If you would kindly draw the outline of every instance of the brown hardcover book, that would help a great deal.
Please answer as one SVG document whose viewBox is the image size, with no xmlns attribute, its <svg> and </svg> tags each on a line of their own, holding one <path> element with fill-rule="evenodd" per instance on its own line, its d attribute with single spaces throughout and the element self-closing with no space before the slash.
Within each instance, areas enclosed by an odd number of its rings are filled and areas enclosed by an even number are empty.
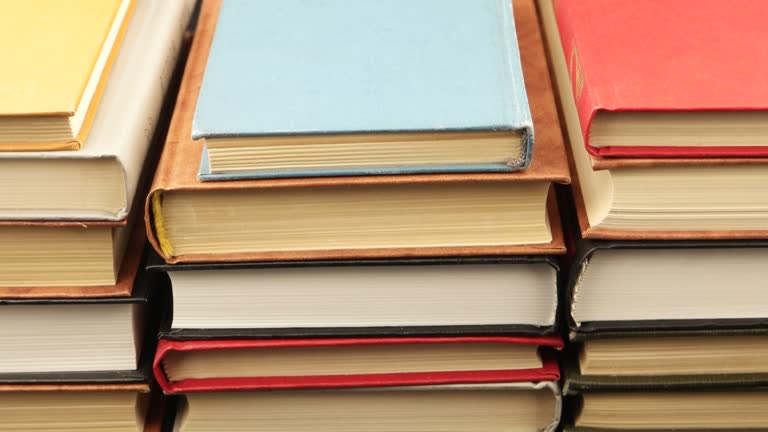
<svg viewBox="0 0 768 432">
<path fill-rule="evenodd" d="M 514 9 L 526 86 L 536 134 L 536 143 L 530 168 L 521 172 L 497 174 L 453 174 L 279 179 L 239 181 L 199 182 L 197 177 L 203 142 L 191 140 L 192 119 L 220 7 L 221 0 L 208 0 L 203 2 L 199 21 L 166 144 L 145 211 L 145 217 L 150 242 L 169 263 L 181 262 L 318 259 L 517 254 L 555 254 L 564 252 L 564 245 L 551 190 L 551 183 L 570 183 L 570 178 L 541 35 L 533 0 L 515 0 Z"/>
</svg>

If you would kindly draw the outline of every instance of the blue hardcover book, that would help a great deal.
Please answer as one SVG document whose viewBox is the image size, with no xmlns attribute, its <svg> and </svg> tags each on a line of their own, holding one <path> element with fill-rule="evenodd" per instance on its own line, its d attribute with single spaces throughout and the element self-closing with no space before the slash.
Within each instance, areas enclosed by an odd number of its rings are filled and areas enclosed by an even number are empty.
<svg viewBox="0 0 768 432">
<path fill-rule="evenodd" d="M 198 178 L 202 180 L 216 180 L 291 177 L 462 172 L 510 172 L 526 168 L 530 162 L 534 137 L 531 116 L 524 84 L 511 0 L 226 0 L 222 5 L 194 117 L 193 138 L 205 140 Z"/>
</svg>

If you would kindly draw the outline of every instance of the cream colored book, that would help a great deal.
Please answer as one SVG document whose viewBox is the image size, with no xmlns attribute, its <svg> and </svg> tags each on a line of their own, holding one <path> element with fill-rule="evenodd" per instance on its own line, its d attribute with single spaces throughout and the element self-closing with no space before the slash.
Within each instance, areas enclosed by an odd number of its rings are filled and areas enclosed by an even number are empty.
<svg viewBox="0 0 768 432">
<path fill-rule="evenodd" d="M 135 0 L 135 9 L 96 113 L 90 132 L 80 151 L 0 152 L 0 220 L 97 220 L 118 221 L 126 218 L 134 199 L 150 144 L 156 127 L 167 88 L 176 64 L 184 33 L 194 5 L 192 0 L 165 1 Z"/>
<path fill-rule="evenodd" d="M 280 431 L 303 432 L 386 432 L 404 430 L 411 432 L 462 432 L 553 431 L 559 422 L 561 404 L 559 391 L 553 382 L 473 385 L 456 385 L 346 389 L 268 391 L 188 393 L 180 404 L 174 432 L 255 432 Z"/>
</svg>

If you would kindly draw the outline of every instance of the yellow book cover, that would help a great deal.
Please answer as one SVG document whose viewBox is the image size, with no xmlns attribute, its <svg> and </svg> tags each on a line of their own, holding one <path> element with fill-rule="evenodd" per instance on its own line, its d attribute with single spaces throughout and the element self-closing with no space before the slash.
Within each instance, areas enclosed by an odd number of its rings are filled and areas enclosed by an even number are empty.
<svg viewBox="0 0 768 432">
<path fill-rule="evenodd" d="M 22 1 L 0 0 L 0 38 L 4 59 L 0 74 L 0 151 L 64 150 L 80 148 L 90 128 L 105 83 L 132 11 L 134 0 L 28 0 Z"/>
</svg>

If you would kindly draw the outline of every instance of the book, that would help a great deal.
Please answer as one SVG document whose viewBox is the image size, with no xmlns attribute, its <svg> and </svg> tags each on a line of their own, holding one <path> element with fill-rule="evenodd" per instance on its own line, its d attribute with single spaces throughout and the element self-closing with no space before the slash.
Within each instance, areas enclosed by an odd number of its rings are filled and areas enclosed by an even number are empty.
<svg viewBox="0 0 768 432">
<path fill-rule="evenodd" d="M 555 382 L 512 382 L 508 383 L 472 385 L 447 385 L 344 389 L 226 392 L 191 393 L 184 396 L 176 420 L 176 431 L 218 432 L 291 430 L 298 432 L 321 431 L 347 432 L 360 431 L 381 432 L 404 429 L 416 432 L 440 431 L 449 432 L 463 432 L 469 430 L 480 432 L 498 432 L 512 430 L 549 432 L 555 430 L 560 418 L 560 395 Z"/>
<path fill-rule="evenodd" d="M 131 237 L 128 241 L 122 261 L 118 264 L 100 261 L 98 267 L 79 268 L 83 262 L 78 260 L 93 258 L 93 255 L 82 255 L 82 251 L 76 253 L 72 256 L 63 255 L 46 258 L 32 254 L 25 261 L 11 252 L 7 252 L 8 261 L 4 269 L 8 285 L 0 287 L 0 299 L 49 299 L 130 297 L 137 283 L 141 283 L 141 279 L 146 235 L 140 227 L 133 230 Z M 91 284 L 84 283 L 97 275 L 104 275 L 107 280 L 110 270 L 116 272 L 115 283 Z M 60 245 L 71 253 L 76 249 L 70 245 Z M 36 272 L 25 272 L 24 268 L 37 268 Z M 48 228 L 38 227 L 42 233 Z M 87 249 L 90 244 L 83 244 L 82 248 Z M 67 273 L 67 264 L 72 266 Z M 91 229 L 102 229 L 99 227 L 91 227 Z M 73 267 L 76 271 L 70 271 Z"/>
<path fill-rule="evenodd" d="M 570 397 L 593 392 L 654 392 L 663 393 L 709 391 L 732 391 L 738 389 L 745 391 L 762 391 L 768 383 L 768 374 L 764 372 L 742 372 L 732 373 L 726 370 L 721 371 L 714 369 L 706 373 L 642 374 L 584 374 L 576 357 L 571 355 L 564 358 L 562 362 L 562 371 L 565 377 L 563 389 L 564 394 Z M 624 336 L 632 340 L 637 339 L 659 337 L 677 337 L 668 332 L 661 334 L 656 332 L 646 336 L 624 332 Z M 739 332 L 718 332 L 722 337 L 733 337 L 740 336 Z M 707 337 L 707 332 L 703 330 L 695 333 L 689 332 L 685 337 L 692 335 Z M 765 331 L 753 332 L 748 335 L 766 335 Z"/>
<path fill-rule="evenodd" d="M 298 0 L 272 2 L 239 0 L 222 3 L 194 115 L 192 137 L 205 142 L 198 176 L 203 181 L 259 178 L 464 172 L 510 172 L 529 166 L 535 133 L 527 98 L 510 0 L 486 0 L 455 2 L 397 0 L 393 2 L 326 0 L 309 3 Z"/>
<path fill-rule="evenodd" d="M 150 393 L 149 383 L 125 383 L 91 384 L 84 383 L 72 384 L 0 384 L 0 412 L 4 421 L 0 427 L 2 431 L 55 432 L 74 428 L 80 431 L 149 432 L 162 432 L 164 400 L 161 394 Z M 33 414 L 45 411 L 45 416 Z"/>
<path fill-rule="evenodd" d="M 148 283 L 145 278 L 132 292 L 130 297 L 102 298 L 54 298 L 0 299 L 0 324 L 3 330 L 0 336 L 0 342 L 4 347 L 4 352 L 0 359 L 0 383 L 22 383 L 26 382 L 51 383 L 137 381 L 146 380 L 146 372 L 141 369 L 152 356 L 158 320 L 149 301 Z"/>
<path fill-rule="evenodd" d="M 764 6 L 758 1 L 741 1 L 737 7 L 723 8 L 722 2 L 716 0 L 667 2 L 662 0 L 631 2 L 617 6 L 610 1 L 578 2 L 560 0 L 553 2 L 556 22 L 560 32 L 560 42 L 568 58 L 567 68 L 557 72 L 570 75 L 570 89 L 576 100 L 583 142 L 590 153 L 607 157 L 768 157 L 767 127 L 764 116 L 768 91 L 758 65 L 768 63 L 768 56 L 757 42 L 768 37 L 768 32 L 762 24 Z M 750 58 L 750 63 L 727 61 L 731 58 Z M 607 7 L 611 10 L 610 18 L 603 15 Z"/>
<path fill-rule="evenodd" d="M 132 19 L 126 31 L 124 40 L 104 89 L 100 104 L 95 110 L 93 124 L 79 151 L 0 152 L 0 220 L 100 220 L 119 221 L 126 217 L 137 193 L 146 159 L 153 158 L 151 149 L 162 142 L 167 124 L 160 120 L 165 97 L 171 84 L 182 43 L 182 36 L 190 17 L 194 1 L 156 2 L 136 0 Z M 80 2 L 58 2 L 69 7 Z"/>
<path fill-rule="evenodd" d="M 768 417 L 765 407 L 768 402 L 768 395 L 764 392 L 734 391 L 724 391 L 710 392 L 695 391 L 691 392 L 637 392 L 585 393 L 581 398 L 581 409 L 575 421 L 576 431 L 588 428 L 603 430 L 729 430 L 761 430 L 768 427 Z"/>
<path fill-rule="evenodd" d="M 558 272 L 559 268 L 553 256 L 463 257 L 377 260 L 305 261 L 168 265 L 155 255 L 147 270 L 167 273 L 173 295 L 173 316 L 163 337 L 178 339 L 223 336 L 234 337 L 264 335 L 287 337 L 334 336 L 349 336 L 483 334 L 525 334 L 538 335 L 554 332 L 556 323 Z"/>
<path fill-rule="evenodd" d="M 104 85 L 130 19 L 134 4 L 134 0 L 85 0 L 67 1 L 45 0 L 41 2 L 16 2 L 7 6 L 0 18 L 0 37 L 7 42 L 4 52 L 7 60 L 0 74 L 0 145 L 0 151 L 27 150 L 77 150 L 87 136 L 102 94 Z"/>
<path fill-rule="evenodd" d="M 768 382 L 768 374 L 762 373 L 736 374 L 723 373 L 713 370 L 710 374 L 688 375 L 640 375 L 624 376 L 602 375 L 583 375 L 573 361 L 565 361 L 563 371 L 565 378 L 563 390 L 567 401 L 565 411 L 568 415 L 565 430 L 576 432 L 627 430 L 651 431 L 656 430 L 762 430 L 768 426 L 764 408 L 768 395 L 763 391 Z"/>
<path fill-rule="evenodd" d="M 138 229 L 134 229 L 133 221 L 124 220 L 118 223 L 94 221 L 85 222 L 67 221 L 0 221 L 0 286 L 16 289 L 66 287 L 97 287 L 99 291 L 104 287 L 118 284 L 125 254 L 131 238 Z"/>
<path fill-rule="evenodd" d="M 725 159 L 686 159 L 673 164 L 669 158 L 655 163 L 648 159 L 632 162 L 629 157 L 609 163 L 601 160 L 599 168 L 595 166 L 596 160 L 586 149 L 570 79 L 566 72 L 568 60 L 562 46 L 554 7 L 551 0 L 540 0 L 539 5 L 559 96 L 560 106 L 567 132 L 577 206 L 584 217 L 580 219 L 583 235 L 593 238 L 616 239 L 677 239 L 768 238 L 768 198 L 763 191 L 763 180 L 768 174 L 768 166 L 759 159 L 730 161 Z"/>
<path fill-rule="evenodd" d="M 638 376 L 729 375 L 751 375 L 762 374 L 768 376 L 768 368 L 764 360 L 768 352 L 768 335 L 759 333 L 753 334 L 714 334 L 702 331 L 695 335 L 633 335 L 622 337 L 600 337 L 587 339 L 582 343 L 579 353 L 579 366 L 581 374 L 585 376 L 610 376 L 615 377 Z"/>
<path fill-rule="evenodd" d="M 558 365 L 544 347 L 561 348 L 563 343 L 558 336 L 535 337 L 488 336 L 446 336 L 438 337 L 319 338 L 306 339 L 262 339 L 160 340 L 154 362 L 154 374 L 161 387 L 167 394 L 198 391 L 387 386 L 485 383 L 515 381 L 556 381 L 559 377 Z"/>
<path fill-rule="evenodd" d="M 169 262 L 192 262 L 364 258 L 372 257 L 519 254 L 544 254 L 563 249 L 552 247 L 553 235 L 550 227 L 553 209 L 547 210 L 547 196 L 552 183 L 570 181 L 551 88 L 547 76 L 546 59 L 532 3 L 521 0 L 515 7 L 520 46 L 523 69 L 528 75 L 544 78 L 526 81 L 529 97 L 537 104 L 532 116 L 538 137 L 531 166 L 522 173 L 502 173 L 340 177 L 260 180 L 200 183 L 196 177 L 203 142 L 191 139 L 192 121 L 200 81 L 204 72 L 220 2 L 208 1 L 203 4 L 196 37 L 193 43 L 169 134 L 147 204 L 145 219 L 153 247 Z"/>
<path fill-rule="evenodd" d="M 569 317 L 571 328 L 578 333 L 585 333 L 640 329 L 743 329 L 763 327 L 768 321 L 768 311 L 765 307 L 762 277 L 758 269 L 768 256 L 764 241 L 735 240 L 705 241 L 605 241 L 583 240 L 577 238 L 575 255 L 569 278 Z"/>
</svg>

